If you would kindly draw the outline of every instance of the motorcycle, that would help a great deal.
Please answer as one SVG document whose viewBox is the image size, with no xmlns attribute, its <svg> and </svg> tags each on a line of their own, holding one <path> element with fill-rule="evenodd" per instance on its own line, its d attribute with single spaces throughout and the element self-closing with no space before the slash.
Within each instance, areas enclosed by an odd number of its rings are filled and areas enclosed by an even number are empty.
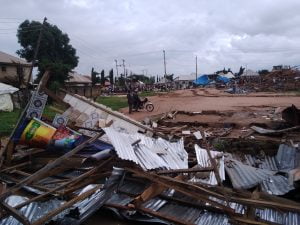
<svg viewBox="0 0 300 225">
<path fill-rule="evenodd" d="M 153 103 L 148 100 L 148 98 L 145 98 L 142 100 L 141 101 L 138 108 L 139 109 L 141 110 L 146 109 L 146 111 L 151 112 L 154 110 L 154 106 Z"/>
</svg>

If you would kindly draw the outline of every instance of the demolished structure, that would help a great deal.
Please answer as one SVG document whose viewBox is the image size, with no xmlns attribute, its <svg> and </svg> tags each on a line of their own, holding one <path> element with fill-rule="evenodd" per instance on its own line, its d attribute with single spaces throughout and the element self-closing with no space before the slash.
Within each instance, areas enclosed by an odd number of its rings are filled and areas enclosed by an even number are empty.
<svg viewBox="0 0 300 225">
<path fill-rule="evenodd" d="M 300 205 L 297 201 L 300 159 L 300 152 L 297 144 L 300 140 L 296 139 L 292 142 L 282 144 L 275 142 L 271 144 L 272 154 L 265 149 L 261 149 L 263 153 L 247 151 L 235 152 L 232 145 L 220 147 L 220 142 L 213 144 L 215 138 L 227 137 L 237 128 L 243 137 L 250 137 L 264 128 L 259 126 L 246 128 L 239 128 L 227 122 L 225 127 L 212 127 L 208 124 L 189 122 L 174 122 L 176 115 L 185 114 L 192 116 L 203 116 L 204 112 L 191 113 L 181 112 L 171 112 L 152 122 L 152 126 L 147 126 L 105 106 L 74 94 L 63 91 L 64 98 L 57 98 L 47 87 L 48 72 L 46 72 L 38 88 L 22 114 L 8 142 L 0 150 L 0 186 L 1 224 L 81 224 L 98 210 L 105 207 L 126 220 L 145 222 L 155 222 L 168 224 L 300 224 Z M 63 113 L 57 114 L 53 121 L 43 120 L 43 109 L 48 98 L 52 98 L 66 108 Z M 273 115 L 272 119 L 277 119 L 277 114 Z M 294 127 L 294 131 L 300 130 Z"/>
</svg>

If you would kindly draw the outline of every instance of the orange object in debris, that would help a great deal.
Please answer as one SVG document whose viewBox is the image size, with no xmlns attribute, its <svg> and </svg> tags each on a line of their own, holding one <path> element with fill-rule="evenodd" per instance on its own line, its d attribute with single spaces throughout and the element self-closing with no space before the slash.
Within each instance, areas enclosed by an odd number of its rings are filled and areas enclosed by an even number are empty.
<svg viewBox="0 0 300 225">
<path fill-rule="evenodd" d="M 52 138 L 56 130 L 55 128 L 49 125 L 38 119 L 34 118 L 29 123 L 24 130 L 21 136 L 20 144 L 26 144 L 33 147 L 46 147 Z"/>
</svg>

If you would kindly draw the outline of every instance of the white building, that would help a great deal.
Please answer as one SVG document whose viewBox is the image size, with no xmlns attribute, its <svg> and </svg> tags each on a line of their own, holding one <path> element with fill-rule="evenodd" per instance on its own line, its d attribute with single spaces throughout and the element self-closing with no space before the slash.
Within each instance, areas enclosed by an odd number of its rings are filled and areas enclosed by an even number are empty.
<svg viewBox="0 0 300 225">
<path fill-rule="evenodd" d="M 185 89 L 193 87 L 193 81 L 196 80 L 196 76 L 195 74 L 191 74 L 189 75 L 180 75 L 174 79 L 175 87 L 177 89 Z"/>
</svg>

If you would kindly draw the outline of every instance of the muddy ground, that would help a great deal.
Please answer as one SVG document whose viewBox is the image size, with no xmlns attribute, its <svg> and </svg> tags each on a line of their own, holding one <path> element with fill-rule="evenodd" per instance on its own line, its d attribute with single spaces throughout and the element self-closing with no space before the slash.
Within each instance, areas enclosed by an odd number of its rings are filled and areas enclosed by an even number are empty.
<svg viewBox="0 0 300 225">
<path fill-rule="evenodd" d="M 131 113 L 130 117 L 138 120 L 142 120 L 147 117 L 175 110 L 190 111 L 215 110 L 220 111 L 226 111 L 230 110 L 237 111 L 246 110 L 250 107 L 253 108 L 282 107 L 284 108 L 293 104 L 300 108 L 300 96 L 289 94 L 267 93 L 252 93 L 245 95 L 239 95 L 227 94 L 222 91 L 210 88 L 206 89 L 199 89 L 181 90 L 159 95 L 157 96 L 148 97 L 154 105 L 154 111 L 150 113 L 144 111 Z M 128 107 L 120 110 L 122 112 L 128 115 Z"/>
</svg>

